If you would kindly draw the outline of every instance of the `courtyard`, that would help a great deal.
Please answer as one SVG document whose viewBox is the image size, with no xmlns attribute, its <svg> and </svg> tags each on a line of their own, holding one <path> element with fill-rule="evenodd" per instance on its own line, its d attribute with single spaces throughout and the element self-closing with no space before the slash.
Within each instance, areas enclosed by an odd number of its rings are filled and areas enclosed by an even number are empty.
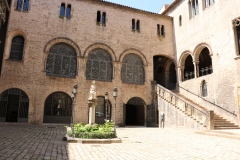
<svg viewBox="0 0 240 160">
<path fill-rule="evenodd" d="M 163 128 L 129 127 L 117 128 L 117 136 L 122 139 L 122 143 L 102 144 L 92 144 L 68 143 L 62 139 L 66 132 L 65 126 L 59 125 L 41 125 L 1 123 L 0 126 L 0 160 L 50 160 L 70 159 L 71 160 L 118 160 L 153 160 L 151 159 L 160 160 L 240 160 L 240 140 L 197 134 L 192 130 L 172 128 Z"/>
</svg>

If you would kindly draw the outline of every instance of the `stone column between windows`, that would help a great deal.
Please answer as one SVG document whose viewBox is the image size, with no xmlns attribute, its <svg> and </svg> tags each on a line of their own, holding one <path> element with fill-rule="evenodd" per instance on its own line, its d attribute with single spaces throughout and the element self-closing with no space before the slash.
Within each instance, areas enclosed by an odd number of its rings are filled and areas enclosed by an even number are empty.
<svg viewBox="0 0 240 160">
<path fill-rule="evenodd" d="M 194 76 L 195 79 L 199 77 L 199 61 L 193 61 L 194 65 L 194 75 L 195 77 Z"/>
<path fill-rule="evenodd" d="M 177 82 L 176 83 L 176 88 L 180 82 L 179 77 L 178 67 L 175 67 L 176 74 L 176 78 Z"/>
<path fill-rule="evenodd" d="M 184 70 L 185 66 L 180 66 L 178 67 L 179 71 L 178 69 L 179 75 L 180 75 L 178 80 L 179 82 L 183 82 L 184 80 Z"/>
</svg>

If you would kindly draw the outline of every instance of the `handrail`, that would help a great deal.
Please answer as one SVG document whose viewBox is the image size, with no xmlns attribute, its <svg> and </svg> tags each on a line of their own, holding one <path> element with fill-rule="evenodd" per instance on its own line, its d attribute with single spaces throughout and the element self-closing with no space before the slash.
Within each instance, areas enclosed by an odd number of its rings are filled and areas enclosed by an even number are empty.
<svg viewBox="0 0 240 160">
<path fill-rule="evenodd" d="M 197 108 L 197 105 L 190 102 L 186 100 L 180 96 L 173 92 L 165 88 L 158 84 L 157 85 L 158 87 L 164 90 L 173 95 L 184 102 L 191 105 L 193 108 L 206 115 L 207 113 L 200 110 L 198 106 Z"/>
<path fill-rule="evenodd" d="M 216 104 L 215 103 L 208 100 L 190 91 L 189 90 L 182 87 L 178 84 L 177 85 L 178 87 L 183 89 L 188 92 L 202 99 L 207 102 L 212 104 L 213 105 L 214 105 L 219 108 L 227 112 L 232 114 L 237 117 L 237 113 L 236 115 L 235 113 L 228 110 Z"/>
</svg>

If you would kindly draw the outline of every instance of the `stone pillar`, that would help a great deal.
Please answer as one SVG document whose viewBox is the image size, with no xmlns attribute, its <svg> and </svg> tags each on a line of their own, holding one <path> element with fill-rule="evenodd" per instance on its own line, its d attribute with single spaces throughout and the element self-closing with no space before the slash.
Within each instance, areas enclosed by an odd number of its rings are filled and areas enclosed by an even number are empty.
<svg viewBox="0 0 240 160">
<path fill-rule="evenodd" d="M 198 76 L 199 78 L 199 62 L 197 61 L 193 61 L 194 65 L 194 72 L 195 78 L 194 76 L 195 80 Z"/>
<path fill-rule="evenodd" d="M 91 125 L 95 123 L 95 110 L 97 99 L 92 99 L 94 100 L 88 100 L 89 112 L 89 124 Z"/>
<path fill-rule="evenodd" d="M 208 130 L 214 130 L 214 112 L 210 110 L 208 112 L 207 110 L 206 121 L 206 126 Z"/>
<path fill-rule="evenodd" d="M 180 66 L 178 67 L 179 69 L 179 74 L 178 81 L 179 83 L 184 81 L 184 66 Z"/>
</svg>

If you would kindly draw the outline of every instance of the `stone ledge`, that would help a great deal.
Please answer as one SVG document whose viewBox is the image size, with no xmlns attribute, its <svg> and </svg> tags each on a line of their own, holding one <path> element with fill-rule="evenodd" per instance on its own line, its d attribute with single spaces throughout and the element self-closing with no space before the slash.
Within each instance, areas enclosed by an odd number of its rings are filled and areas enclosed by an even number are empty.
<svg viewBox="0 0 240 160">
<path fill-rule="evenodd" d="M 88 139 L 74 138 L 68 137 L 67 140 L 68 143 L 75 143 L 90 144 L 103 144 L 118 143 L 122 143 L 122 142 L 120 138 L 108 139 Z"/>
</svg>

